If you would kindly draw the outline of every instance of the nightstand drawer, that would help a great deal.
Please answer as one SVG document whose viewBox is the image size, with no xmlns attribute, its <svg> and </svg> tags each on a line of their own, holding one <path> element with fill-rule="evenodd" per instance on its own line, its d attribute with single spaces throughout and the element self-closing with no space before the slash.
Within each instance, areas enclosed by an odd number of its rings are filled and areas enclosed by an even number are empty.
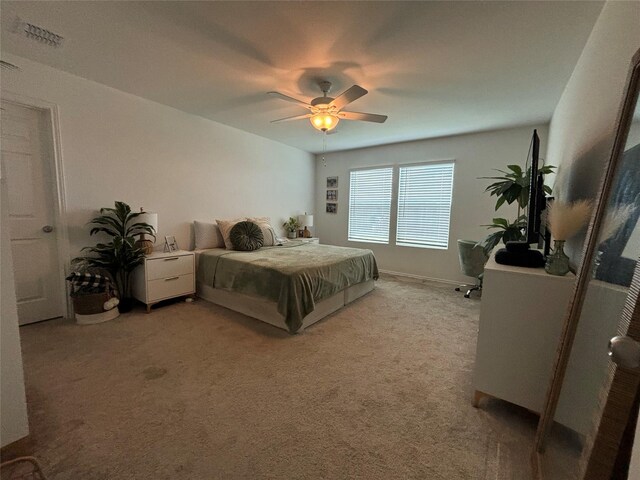
<svg viewBox="0 0 640 480">
<path fill-rule="evenodd" d="M 194 276 L 191 272 L 190 274 L 178 276 L 173 276 L 149 281 L 147 286 L 148 290 L 148 296 L 147 303 L 155 302 L 163 299 L 194 293 Z M 187 258 L 192 260 L 191 256 Z"/>
<path fill-rule="evenodd" d="M 147 271 L 147 280 L 150 281 L 189 274 L 193 274 L 193 255 L 183 255 L 152 259 L 148 259 L 146 263 Z"/>
</svg>

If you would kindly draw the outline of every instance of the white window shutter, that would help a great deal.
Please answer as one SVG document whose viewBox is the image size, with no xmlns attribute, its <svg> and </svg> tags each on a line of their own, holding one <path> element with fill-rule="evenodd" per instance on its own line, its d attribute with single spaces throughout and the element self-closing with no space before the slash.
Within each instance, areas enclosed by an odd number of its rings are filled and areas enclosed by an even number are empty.
<svg viewBox="0 0 640 480">
<path fill-rule="evenodd" d="M 454 168 L 454 162 L 438 162 L 413 166 L 399 167 L 398 202 L 396 244 L 402 246 L 437 248 L 448 249 Z"/>
<path fill-rule="evenodd" d="M 350 171 L 348 240 L 353 241 L 389 244 L 389 229 L 392 194 L 393 167 L 387 167 Z"/>
</svg>

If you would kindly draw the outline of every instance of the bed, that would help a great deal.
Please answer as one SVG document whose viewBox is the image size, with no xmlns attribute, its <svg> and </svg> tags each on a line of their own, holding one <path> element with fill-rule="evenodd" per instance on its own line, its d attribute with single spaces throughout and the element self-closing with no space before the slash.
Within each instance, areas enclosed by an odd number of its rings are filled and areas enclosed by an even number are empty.
<svg viewBox="0 0 640 480">
<path fill-rule="evenodd" d="M 358 298 L 373 290 L 378 271 L 375 258 L 370 250 L 323 245 L 298 241 L 290 241 L 281 246 L 265 247 L 248 253 L 220 248 L 196 250 L 197 280 L 197 295 L 206 300 L 263 321 L 293 333 L 297 333 Z"/>
</svg>

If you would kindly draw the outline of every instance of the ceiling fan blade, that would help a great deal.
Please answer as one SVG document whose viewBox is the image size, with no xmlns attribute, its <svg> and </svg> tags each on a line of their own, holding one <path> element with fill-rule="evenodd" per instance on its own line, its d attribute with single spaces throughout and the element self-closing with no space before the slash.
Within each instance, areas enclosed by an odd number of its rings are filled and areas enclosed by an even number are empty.
<svg viewBox="0 0 640 480">
<path fill-rule="evenodd" d="M 388 116 L 384 115 L 366 113 L 354 112 L 347 112 L 343 111 L 338 113 L 339 118 L 343 118 L 349 120 L 356 120 L 372 122 L 379 123 L 383 123 L 387 120 Z"/>
<path fill-rule="evenodd" d="M 348 89 L 336 98 L 331 102 L 330 101 L 329 107 L 333 106 L 338 110 L 368 93 L 367 90 L 357 85 L 354 85 Z"/>
<path fill-rule="evenodd" d="M 269 91 L 271 92 L 267 92 L 267 94 L 280 99 L 290 102 L 295 103 L 305 108 L 309 109 L 313 108 L 309 104 L 302 101 L 276 91 Z"/>
<path fill-rule="evenodd" d="M 311 114 L 304 114 L 302 115 L 298 115 L 275 120 L 274 120 L 269 123 L 276 123 L 290 121 L 302 119 L 309 118 L 313 115 Z"/>
</svg>

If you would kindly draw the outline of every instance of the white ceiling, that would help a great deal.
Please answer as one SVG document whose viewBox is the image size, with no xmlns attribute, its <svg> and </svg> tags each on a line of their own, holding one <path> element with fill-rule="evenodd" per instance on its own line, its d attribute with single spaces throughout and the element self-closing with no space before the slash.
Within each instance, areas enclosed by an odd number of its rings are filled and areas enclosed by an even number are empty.
<svg viewBox="0 0 640 480">
<path fill-rule="evenodd" d="M 322 150 L 322 136 L 305 120 L 272 125 L 270 120 L 306 112 L 302 108 L 265 95 L 274 89 L 305 100 L 321 95 L 315 81 L 326 78 L 334 83 L 334 95 L 357 83 L 370 91 L 345 109 L 389 115 L 386 124 L 341 121 L 336 135 L 327 137 L 327 151 L 346 149 L 548 121 L 602 7 L 602 2 L 581 1 L 501 2 L 111 2 L 1 2 L 2 51 L 13 53 L 128 92 L 311 152 Z M 16 16 L 65 36 L 63 48 L 49 48 L 12 31 Z"/>
</svg>

